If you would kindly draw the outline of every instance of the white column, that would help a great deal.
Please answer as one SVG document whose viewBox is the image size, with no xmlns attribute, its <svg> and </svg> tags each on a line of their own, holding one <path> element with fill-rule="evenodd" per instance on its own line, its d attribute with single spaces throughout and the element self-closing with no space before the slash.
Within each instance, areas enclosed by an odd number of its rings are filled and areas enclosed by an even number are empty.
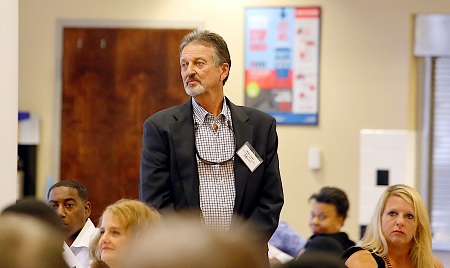
<svg viewBox="0 0 450 268">
<path fill-rule="evenodd" d="M 0 37 L 2 41 L 0 43 L 0 210 L 12 203 L 16 200 L 17 186 L 17 156 L 18 110 L 18 0 L 0 0 Z"/>
</svg>

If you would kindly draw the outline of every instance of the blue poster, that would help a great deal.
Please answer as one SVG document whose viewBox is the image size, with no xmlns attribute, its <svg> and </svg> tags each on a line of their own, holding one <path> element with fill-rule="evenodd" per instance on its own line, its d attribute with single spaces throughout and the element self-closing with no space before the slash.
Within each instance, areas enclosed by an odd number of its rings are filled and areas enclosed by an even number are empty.
<svg viewBox="0 0 450 268">
<path fill-rule="evenodd" d="M 277 119 L 277 123 L 284 124 L 318 125 L 318 105 L 320 26 L 320 7 L 278 7 L 260 8 L 247 8 L 245 12 L 245 101 L 247 106 L 253 107 L 269 113 Z"/>
</svg>

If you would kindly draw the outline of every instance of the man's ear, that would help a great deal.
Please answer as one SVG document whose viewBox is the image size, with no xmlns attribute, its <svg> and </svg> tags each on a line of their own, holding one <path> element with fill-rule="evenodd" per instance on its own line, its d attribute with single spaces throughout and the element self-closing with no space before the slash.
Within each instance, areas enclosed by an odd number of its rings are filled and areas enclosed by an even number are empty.
<svg viewBox="0 0 450 268">
<path fill-rule="evenodd" d="M 85 204 L 84 208 L 85 210 L 85 217 L 88 218 L 90 216 L 91 212 L 91 204 L 88 200 Z"/>
<path fill-rule="evenodd" d="M 227 63 L 223 63 L 221 66 L 221 67 L 222 72 L 221 77 L 222 82 L 229 74 L 229 64 Z"/>
</svg>

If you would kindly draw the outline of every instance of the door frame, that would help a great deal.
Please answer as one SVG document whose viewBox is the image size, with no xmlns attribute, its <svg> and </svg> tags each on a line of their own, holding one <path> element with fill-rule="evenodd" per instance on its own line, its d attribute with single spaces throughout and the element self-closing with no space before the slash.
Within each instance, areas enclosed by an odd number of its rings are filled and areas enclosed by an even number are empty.
<svg viewBox="0 0 450 268">
<path fill-rule="evenodd" d="M 46 179 L 51 181 L 46 181 L 46 188 L 50 187 L 49 183 L 53 184 L 60 180 L 60 166 L 61 156 L 60 152 L 61 144 L 61 128 L 62 106 L 62 79 L 63 38 L 63 32 L 65 27 L 88 28 L 120 28 L 161 29 L 184 29 L 188 28 L 200 30 L 204 30 L 204 22 L 200 21 L 139 21 L 117 20 L 88 20 L 66 19 L 56 20 L 56 32 L 55 57 L 56 61 L 55 68 L 55 85 L 53 122 L 51 150 L 52 150 L 50 177 Z"/>
</svg>

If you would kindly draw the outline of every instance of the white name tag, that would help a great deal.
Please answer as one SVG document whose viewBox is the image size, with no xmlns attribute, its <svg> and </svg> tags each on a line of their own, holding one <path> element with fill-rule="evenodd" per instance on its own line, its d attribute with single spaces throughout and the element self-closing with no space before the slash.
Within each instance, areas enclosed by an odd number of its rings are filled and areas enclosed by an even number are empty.
<svg viewBox="0 0 450 268">
<path fill-rule="evenodd" d="M 237 152 L 237 154 L 247 166 L 250 170 L 252 173 L 263 161 L 263 160 L 249 142 L 246 142 Z"/>
</svg>

